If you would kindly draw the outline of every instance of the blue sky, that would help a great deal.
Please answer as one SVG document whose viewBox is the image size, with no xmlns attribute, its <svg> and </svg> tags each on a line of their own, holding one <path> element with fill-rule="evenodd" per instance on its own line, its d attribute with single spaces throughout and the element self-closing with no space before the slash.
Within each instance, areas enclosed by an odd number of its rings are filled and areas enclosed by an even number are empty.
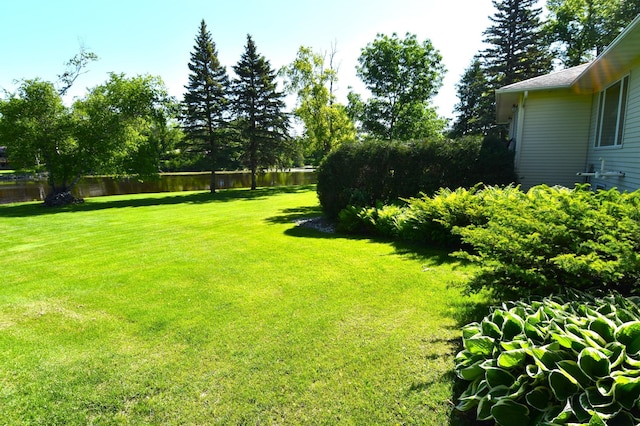
<svg viewBox="0 0 640 426">
<path fill-rule="evenodd" d="M 299 46 L 308 46 L 319 52 L 330 50 L 332 43 L 337 45 L 336 60 L 339 66 L 339 99 L 344 103 L 350 85 L 359 93 L 365 93 L 354 71 L 361 48 L 375 39 L 377 33 L 404 35 L 408 32 L 416 34 L 419 40 L 430 39 L 443 56 L 443 62 L 448 70 L 440 93 L 434 100 L 440 114 L 451 118 L 453 107 L 457 101 L 455 85 L 476 52 L 482 48 L 482 33 L 490 24 L 488 17 L 495 14 L 491 0 L 324 0 L 320 1 L 294 0 L 180 0 L 176 1 L 160 0 L 0 0 L 0 89 L 15 90 L 15 80 L 38 77 L 52 82 L 63 70 L 63 64 L 84 46 L 98 55 L 100 59 L 89 66 L 89 72 L 79 78 L 69 96 L 82 96 L 88 88 L 104 82 L 110 71 L 129 75 L 148 74 L 161 76 L 173 96 L 181 99 L 187 79 L 189 57 L 200 22 L 204 18 L 217 46 L 221 62 L 230 70 L 238 61 L 246 43 L 246 35 L 251 34 L 259 50 L 276 69 L 293 61 Z"/>
</svg>

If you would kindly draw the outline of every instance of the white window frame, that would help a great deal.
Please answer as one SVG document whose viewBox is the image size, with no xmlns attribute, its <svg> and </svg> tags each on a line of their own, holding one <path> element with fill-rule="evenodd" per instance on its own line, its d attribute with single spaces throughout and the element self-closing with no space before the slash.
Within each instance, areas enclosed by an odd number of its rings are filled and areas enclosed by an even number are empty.
<svg viewBox="0 0 640 426">
<path fill-rule="evenodd" d="M 599 93 L 598 103 L 596 136 L 595 141 L 595 147 L 601 149 L 621 148 L 623 144 L 623 138 L 626 116 L 628 97 L 629 75 L 626 76 L 608 86 Z M 605 119 L 604 111 L 612 106 L 615 106 L 615 127 L 612 123 L 608 123 L 608 126 L 602 126 Z M 603 133 L 605 127 L 613 130 L 613 143 L 602 144 L 603 140 Z M 617 99 L 614 97 L 610 99 L 607 98 L 607 93 L 616 85 L 620 85 L 617 95 Z"/>
</svg>

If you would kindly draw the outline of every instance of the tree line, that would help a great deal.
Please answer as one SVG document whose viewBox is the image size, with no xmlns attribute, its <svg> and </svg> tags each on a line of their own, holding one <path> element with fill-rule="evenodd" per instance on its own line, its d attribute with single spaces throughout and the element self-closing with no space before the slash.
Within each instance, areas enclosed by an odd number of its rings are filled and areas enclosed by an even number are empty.
<svg viewBox="0 0 640 426">
<path fill-rule="evenodd" d="M 475 55 L 457 86 L 459 101 L 455 108 L 457 119 L 450 125 L 437 112 L 431 101 L 441 87 L 445 70 L 440 53 L 429 40 L 419 41 L 414 34 L 380 34 L 361 50 L 356 72 L 368 91 L 366 95 L 349 91 L 346 106 L 338 102 L 334 90 L 337 80 L 334 45 L 328 55 L 302 45 L 292 63 L 276 71 L 248 34 L 244 52 L 233 68 L 233 78 L 219 61 L 217 47 L 202 19 L 188 63 L 189 75 L 182 101 L 171 98 L 159 77 L 145 76 L 129 77 L 114 72 L 105 83 L 89 90 L 85 97 L 65 106 L 62 97 L 97 56 L 84 50 L 70 60 L 57 82 L 23 80 L 17 91 L 0 100 L 0 145 L 5 145 L 13 167 L 47 172 L 50 188 L 46 204 L 73 202 L 70 190 L 84 174 L 123 174 L 150 177 L 163 170 L 211 170 L 211 192 L 216 190 L 216 170 L 245 168 L 251 172 L 255 189 L 257 173 L 266 168 L 320 163 L 331 151 L 345 142 L 360 140 L 408 141 L 418 139 L 440 139 L 474 135 L 499 135 L 501 129 L 495 124 L 495 89 L 549 72 L 554 67 L 572 66 L 594 58 L 640 11 L 640 0 L 547 0 L 548 17 L 544 23 L 536 0 L 493 0 L 495 12 L 483 37 L 487 47 Z M 286 111 L 284 99 L 289 93 L 297 99 L 292 111 Z M 294 138 L 291 130 L 296 120 L 303 132 Z"/>
</svg>

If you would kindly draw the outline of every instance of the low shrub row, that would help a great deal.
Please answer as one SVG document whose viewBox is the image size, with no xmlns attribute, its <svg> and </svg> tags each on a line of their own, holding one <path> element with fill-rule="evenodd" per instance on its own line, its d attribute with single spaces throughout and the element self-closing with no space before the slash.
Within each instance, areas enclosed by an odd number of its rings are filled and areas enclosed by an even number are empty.
<svg viewBox="0 0 640 426">
<path fill-rule="evenodd" d="M 422 192 L 433 195 L 441 187 L 469 187 L 479 182 L 495 185 L 515 182 L 513 167 L 513 154 L 498 140 L 468 137 L 457 140 L 435 140 L 407 142 L 371 141 L 343 144 L 328 155 L 318 168 L 318 179 L 317 190 L 320 203 L 326 216 L 333 219 L 338 217 L 339 212 L 349 206 L 362 207 L 373 207 L 376 203 L 391 204 L 403 197 L 413 197 Z"/>
<path fill-rule="evenodd" d="M 558 293 L 568 288 L 586 291 L 616 291 L 622 294 L 633 294 L 640 279 L 640 192 L 622 193 L 614 189 L 593 192 L 588 185 L 580 185 L 573 189 L 557 187 L 537 186 L 524 193 L 517 187 L 510 186 L 503 188 L 492 187 L 438 191 L 435 195 L 408 199 L 403 207 L 392 205 L 373 208 L 348 208 L 341 212 L 339 229 L 345 232 L 365 232 L 428 244 L 456 246 L 460 249 L 453 255 L 480 265 L 478 271 L 467 284 L 470 291 L 491 290 L 496 297 L 505 299 L 530 295 L 544 296 Z"/>
<path fill-rule="evenodd" d="M 456 408 L 463 411 L 475 410 L 477 420 L 492 420 L 502 426 L 545 425 L 640 425 L 640 309 L 638 298 L 625 298 L 617 295 L 603 298 L 595 298 L 582 294 L 575 294 L 572 302 L 564 303 L 558 299 L 550 298 L 534 301 L 505 303 L 479 322 L 469 324 L 463 328 L 463 349 L 455 358 L 455 372 L 467 385 Z"/>
</svg>

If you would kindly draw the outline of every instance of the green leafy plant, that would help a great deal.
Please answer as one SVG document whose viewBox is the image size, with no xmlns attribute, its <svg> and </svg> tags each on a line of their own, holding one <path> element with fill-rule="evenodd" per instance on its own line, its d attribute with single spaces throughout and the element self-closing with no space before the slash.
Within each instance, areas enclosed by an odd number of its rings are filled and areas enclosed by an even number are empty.
<svg viewBox="0 0 640 426">
<path fill-rule="evenodd" d="M 640 191 L 623 193 L 613 189 L 606 191 L 592 191 L 588 185 L 580 185 L 573 189 L 541 185 L 532 188 L 526 193 L 518 190 L 494 191 L 483 195 L 483 208 L 488 220 L 484 223 L 453 227 L 452 232 L 460 236 L 466 248 L 453 255 L 477 264 L 481 267 L 468 286 L 469 290 L 476 291 L 485 288 L 492 290 L 496 296 L 505 298 L 530 294 L 544 296 L 557 293 L 567 288 L 589 291 L 595 290 L 604 291 L 614 290 L 624 294 L 633 294 L 640 278 Z"/>
<path fill-rule="evenodd" d="M 635 425 L 640 419 L 640 298 L 625 298 L 619 295 L 597 298 L 581 293 L 573 293 L 571 303 L 555 297 L 532 301 L 508 302 L 496 308 L 480 322 L 470 323 L 463 328 L 463 349 L 455 357 L 455 371 L 459 378 L 470 383 L 459 399 L 457 408 L 462 411 L 475 409 L 478 420 L 492 420 L 503 426 L 582 424 Z"/>
</svg>

